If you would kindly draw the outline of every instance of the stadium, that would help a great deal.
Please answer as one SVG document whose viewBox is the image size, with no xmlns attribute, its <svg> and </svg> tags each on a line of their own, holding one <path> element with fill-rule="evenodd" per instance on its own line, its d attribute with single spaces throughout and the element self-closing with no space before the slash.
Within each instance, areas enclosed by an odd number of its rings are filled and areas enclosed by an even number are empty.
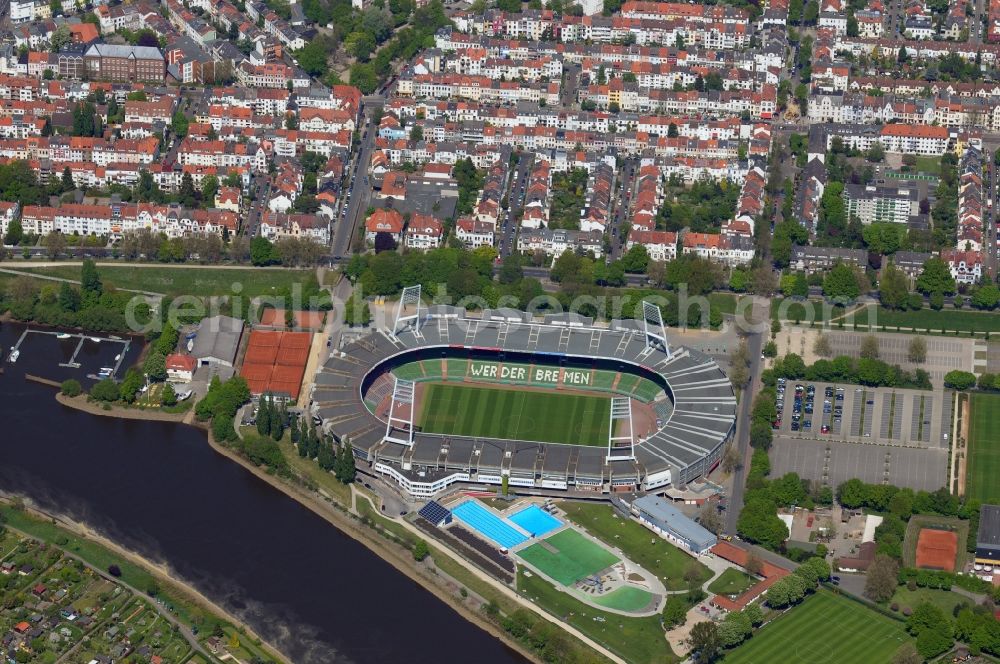
<svg viewBox="0 0 1000 664">
<path fill-rule="evenodd" d="M 338 440 L 349 438 L 357 458 L 416 497 L 431 497 L 454 483 L 501 485 L 505 476 L 510 486 L 602 492 L 649 490 L 670 484 L 682 485 L 714 468 L 734 430 L 736 401 L 730 381 L 713 359 L 688 348 L 670 348 L 659 308 L 644 301 L 637 319 L 615 320 L 605 327 L 577 314 L 550 314 L 539 320 L 524 312 L 507 309 L 483 310 L 481 317 L 470 317 L 459 307 L 422 305 L 419 287 L 405 289 L 391 329 L 378 329 L 334 352 L 318 371 L 311 397 L 313 413 L 322 419 L 324 429 Z"/>
</svg>

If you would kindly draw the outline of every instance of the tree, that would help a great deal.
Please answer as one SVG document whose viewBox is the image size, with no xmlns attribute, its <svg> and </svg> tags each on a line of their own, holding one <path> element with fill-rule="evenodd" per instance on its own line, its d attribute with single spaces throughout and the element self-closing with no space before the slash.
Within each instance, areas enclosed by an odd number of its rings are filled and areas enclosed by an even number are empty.
<svg viewBox="0 0 1000 664">
<path fill-rule="evenodd" d="M 112 379 L 108 378 L 100 381 L 93 386 L 90 391 L 90 396 L 94 399 L 98 401 L 109 403 L 116 401 L 120 398 L 120 389 L 118 384 Z"/>
<path fill-rule="evenodd" d="M 175 389 L 170 383 L 165 384 L 161 393 L 161 402 L 163 406 L 170 407 L 177 405 L 177 397 Z"/>
<path fill-rule="evenodd" d="M 214 175 L 208 175 L 203 179 L 202 186 L 202 202 L 206 207 L 210 207 L 214 206 L 214 201 L 219 189 L 219 179 Z"/>
<path fill-rule="evenodd" d="M 96 265 L 92 259 L 86 259 L 82 262 L 81 271 L 81 291 L 85 299 L 89 296 L 95 298 L 99 297 L 103 291 L 103 287 Z"/>
<path fill-rule="evenodd" d="M 76 397 L 82 393 L 82 387 L 79 381 L 74 379 L 67 379 L 61 384 L 60 391 L 62 395 L 69 397 Z"/>
<path fill-rule="evenodd" d="M 696 623 L 692 628 L 689 634 L 688 640 L 688 644 L 692 652 L 697 653 L 697 661 L 700 663 L 709 663 L 715 661 L 718 657 L 720 653 L 720 641 L 718 629 L 715 623 L 708 621 Z"/>
<path fill-rule="evenodd" d="M 881 304 L 889 308 L 900 309 L 906 305 L 909 294 L 907 279 L 905 274 L 899 269 L 892 265 L 889 265 L 883 270 L 881 279 L 879 283 L 879 293 Z"/>
<path fill-rule="evenodd" d="M 66 192 L 72 191 L 75 187 L 75 183 L 71 172 L 68 166 L 64 168 L 61 177 L 61 183 L 63 191 Z"/>
<path fill-rule="evenodd" d="M 423 128 L 421 124 L 414 124 L 410 131 L 409 137 L 411 141 L 419 142 L 424 139 Z"/>
<path fill-rule="evenodd" d="M 704 528 L 713 533 L 718 534 L 723 530 L 723 523 L 715 504 L 708 503 L 702 509 L 699 514 L 698 521 Z M 692 586 L 700 579 L 700 570 L 695 566 L 695 577 Z"/>
<path fill-rule="evenodd" d="M 875 602 L 884 602 L 891 598 L 895 591 L 898 584 L 898 576 L 899 566 L 896 560 L 886 555 L 878 554 L 869 567 L 867 572 L 864 595 Z"/>
<path fill-rule="evenodd" d="M 939 607 L 929 602 L 920 602 L 907 620 L 907 630 L 917 637 L 916 648 L 919 654 L 926 659 L 930 659 L 950 649 L 954 642 L 954 632 L 952 622 Z"/>
<path fill-rule="evenodd" d="M 833 353 L 829 338 L 824 333 L 819 333 L 816 337 L 814 342 L 813 349 L 814 353 L 820 357 L 827 358 L 831 357 Z"/>
<path fill-rule="evenodd" d="M 908 361 L 915 364 L 922 364 L 926 361 L 927 347 L 926 340 L 920 336 L 916 336 L 911 339 L 908 348 Z"/>
<path fill-rule="evenodd" d="M 197 200 L 195 189 L 192 176 L 190 172 L 185 172 L 182 177 L 181 185 L 179 191 L 179 197 L 181 204 L 188 208 L 195 207 Z"/>
<path fill-rule="evenodd" d="M 672 627 L 684 624 L 688 608 L 687 604 L 680 594 L 668 595 L 662 614 L 663 621 L 666 626 Z"/>
<path fill-rule="evenodd" d="M 314 39 L 308 44 L 296 53 L 296 58 L 300 66 L 309 74 L 316 77 L 320 77 L 326 73 L 328 68 L 327 61 L 328 55 L 334 49 L 329 49 L 325 39 Z"/>
<path fill-rule="evenodd" d="M 430 553 L 429 548 L 425 540 L 420 539 L 414 544 L 412 552 L 413 558 L 417 561 L 423 561 Z"/>
<path fill-rule="evenodd" d="M 258 434 L 262 436 L 269 436 L 271 431 L 271 407 L 269 395 L 263 395 L 258 406 L 256 418 L 256 426 Z"/>
<path fill-rule="evenodd" d="M 182 111 L 178 110 L 173 115 L 171 121 L 171 129 L 176 137 L 179 139 L 184 138 L 187 134 L 189 130 L 189 121 L 186 115 Z"/>
<path fill-rule="evenodd" d="M 938 258 L 932 258 L 925 262 L 921 273 L 916 282 L 916 289 L 927 296 L 933 293 L 951 294 L 955 292 L 955 282 L 951 275 L 950 268 L 946 262 Z"/>
<path fill-rule="evenodd" d="M 165 356 L 157 352 L 152 352 L 147 357 L 143 364 L 143 371 L 151 380 L 158 381 L 164 381 L 167 376 L 165 362 Z"/>
<path fill-rule="evenodd" d="M 65 251 L 67 244 L 66 237 L 60 232 L 54 231 L 49 233 L 44 237 L 43 242 L 48 254 L 52 258 L 57 258 Z"/>
<path fill-rule="evenodd" d="M 748 499 L 740 513 L 737 523 L 737 530 L 743 538 L 771 549 L 776 549 L 787 539 L 789 534 L 786 526 L 777 516 L 777 507 L 774 501 L 763 495 L 751 495 Z"/>
<path fill-rule="evenodd" d="M 959 370 L 953 370 L 944 375 L 944 381 L 945 387 L 961 391 L 967 390 L 973 387 L 976 383 L 976 378 L 974 374 Z"/>
<path fill-rule="evenodd" d="M 854 301 L 860 294 L 858 281 L 852 268 L 846 264 L 838 263 L 829 272 L 823 282 L 823 294 L 828 298 L 845 301 Z"/>
<path fill-rule="evenodd" d="M 253 238 L 250 248 L 251 264 L 255 266 L 264 266 L 272 264 L 275 262 L 274 252 L 272 243 L 265 237 L 258 235 Z"/>
<path fill-rule="evenodd" d="M 991 283 L 978 287 L 973 294 L 971 300 L 972 305 L 978 309 L 989 310 L 995 309 L 1000 301 L 1000 289 L 995 285 Z"/>
<path fill-rule="evenodd" d="M 648 266 L 649 260 L 649 256 L 646 247 L 640 244 L 636 244 L 623 255 L 622 262 L 625 272 L 635 274 L 640 274 L 645 272 Z"/>
<path fill-rule="evenodd" d="M 865 336 L 862 340 L 860 352 L 860 357 L 867 359 L 879 359 L 879 342 L 877 336 L 870 334 Z"/>
<path fill-rule="evenodd" d="M 4 244 L 17 246 L 23 240 L 23 228 L 19 218 L 15 218 L 8 226 L 7 232 L 4 238 Z"/>
</svg>

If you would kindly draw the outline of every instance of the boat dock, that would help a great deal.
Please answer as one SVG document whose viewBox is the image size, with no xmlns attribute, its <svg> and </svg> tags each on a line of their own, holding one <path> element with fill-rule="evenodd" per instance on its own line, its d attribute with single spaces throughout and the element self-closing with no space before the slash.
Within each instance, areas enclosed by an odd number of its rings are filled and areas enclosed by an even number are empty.
<svg viewBox="0 0 1000 664">
<path fill-rule="evenodd" d="M 68 362 L 59 363 L 59 367 L 80 368 L 81 364 L 77 362 L 77 358 L 84 344 L 89 340 L 95 343 L 105 343 L 120 344 L 122 348 L 116 359 L 110 378 L 115 378 L 131 345 L 131 339 L 97 337 L 79 333 L 69 333 L 46 330 L 25 329 L 18 341 L 10 351 L 18 350 L 26 338 L 30 334 L 50 335 L 60 338 L 72 338 L 78 340 L 72 356 Z"/>
</svg>

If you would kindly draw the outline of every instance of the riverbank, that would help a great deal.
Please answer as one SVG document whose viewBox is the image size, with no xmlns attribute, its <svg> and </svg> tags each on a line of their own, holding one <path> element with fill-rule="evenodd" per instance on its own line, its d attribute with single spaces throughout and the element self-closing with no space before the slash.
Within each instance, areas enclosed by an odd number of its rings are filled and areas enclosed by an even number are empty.
<svg viewBox="0 0 1000 664">
<path fill-rule="evenodd" d="M 207 426 L 195 420 L 193 410 L 177 414 L 112 405 L 106 408 L 104 404 L 87 400 L 86 394 L 71 398 L 56 392 L 55 398 L 61 404 L 79 411 L 98 416 L 138 420 L 152 420 L 187 424 L 204 432 L 210 447 L 214 452 L 235 463 L 295 501 L 362 545 L 425 590 L 431 593 L 459 615 L 501 642 L 529 661 L 540 662 L 539 656 L 516 641 L 483 614 L 464 605 L 462 598 L 449 592 L 443 586 L 444 578 L 434 576 L 433 572 L 414 560 L 410 551 L 387 540 L 347 511 L 350 506 L 331 499 L 324 499 L 323 495 L 278 477 L 261 467 L 256 466 L 235 450 L 216 441 Z"/>
<path fill-rule="evenodd" d="M 148 594 L 148 588 L 139 588 L 128 583 L 130 564 L 152 578 L 166 597 L 188 606 L 179 607 L 172 614 L 186 634 L 189 640 L 200 644 L 191 628 L 196 625 L 189 614 L 195 609 L 209 613 L 215 622 L 229 627 L 231 631 L 249 637 L 254 643 L 255 649 L 283 664 L 289 664 L 293 661 L 271 645 L 263 641 L 250 627 L 205 596 L 192 586 L 174 577 L 167 565 L 155 563 L 109 539 L 87 525 L 60 514 L 49 512 L 24 501 L 20 496 L 0 495 L 0 507 L 7 517 L 6 527 L 23 536 L 52 544 L 68 555 L 81 561 L 103 576 L 108 576 L 108 567 L 113 564 L 122 570 L 122 578 L 109 578 L 113 582 L 123 584 L 138 595 Z M 201 644 L 199 651 L 203 656 L 210 657 Z M 20 512 L 24 518 L 13 519 Z M 83 541 L 71 548 L 75 540 Z"/>
<path fill-rule="evenodd" d="M 209 445 L 215 452 L 238 464 L 248 471 L 294 500 L 350 537 L 363 545 L 412 581 L 432 594 L 461 616 L 517 652 L 527 660 L 540 663 L 542 661 L 537 655 L 509 637 L 503 630 L 479 613 L 471 610 L 463 604 L 420 568 L 409 552 L 396 547 L 346 512 L 347 507 L 334 502 L 325 502 L 318 494 L 282 480 L 261 467 L 255 465 L 232 449 L 217 442 L 209 430 L 205 430 Z"/>
<path fill-rule="evenodd" d="M 193 419 L 193 411 L 189 410 L 185 412 L 175 413 L 169 413 L 154 409 L 130 408 L 115 404 L 106 404 L 89 400 L 85 394 L 71 397 L 58 393 L 54 396 L 60 404 L 92 415 L 125 419 L 182 423 L 191 423 L 185 421 L 189 414 Z"/>
</svg>

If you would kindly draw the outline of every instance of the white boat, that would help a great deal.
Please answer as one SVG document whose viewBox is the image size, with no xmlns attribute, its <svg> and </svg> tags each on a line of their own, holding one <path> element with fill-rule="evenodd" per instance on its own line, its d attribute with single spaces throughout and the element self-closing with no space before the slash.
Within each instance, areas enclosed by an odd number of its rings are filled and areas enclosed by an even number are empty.
<svg viewBox="0 0 1000 664">
<path fill-rule="evenodd" d="M 184 401 L 192 396 L 192 390 L 187 390 L 177 395 L 177 401 Z"/>
<path fill-rule="evenodd" d="M 71 337 L 72 335 L 68 333 L 61 333 L 56 335 L 57 340 L 58 339 L 67 339 Z"/>
<path fill-rule="evenodd" d="M 11 363 L 15 363 L 18 359 L 20 354 L 19 350 L 15 348 L 11 352 L 7 360 Z"/>
<path fill-rule="evenodd" d="M 117 354 L 114 359 L 116 362 L 120 360 L 121 358 L 121 354 Z"/>
<path fill-rule="evenodd" d="M 102 339 L 97 337 L 90 337 L 90 339 L 92 342 L 99 343 L 103 340 Z"/>
<path fill-rule="evenodd" d="M 114 335 L 110 335 L 109 339 L 119 341 L 123 339 L 119 336 Z"/>
</svg>

